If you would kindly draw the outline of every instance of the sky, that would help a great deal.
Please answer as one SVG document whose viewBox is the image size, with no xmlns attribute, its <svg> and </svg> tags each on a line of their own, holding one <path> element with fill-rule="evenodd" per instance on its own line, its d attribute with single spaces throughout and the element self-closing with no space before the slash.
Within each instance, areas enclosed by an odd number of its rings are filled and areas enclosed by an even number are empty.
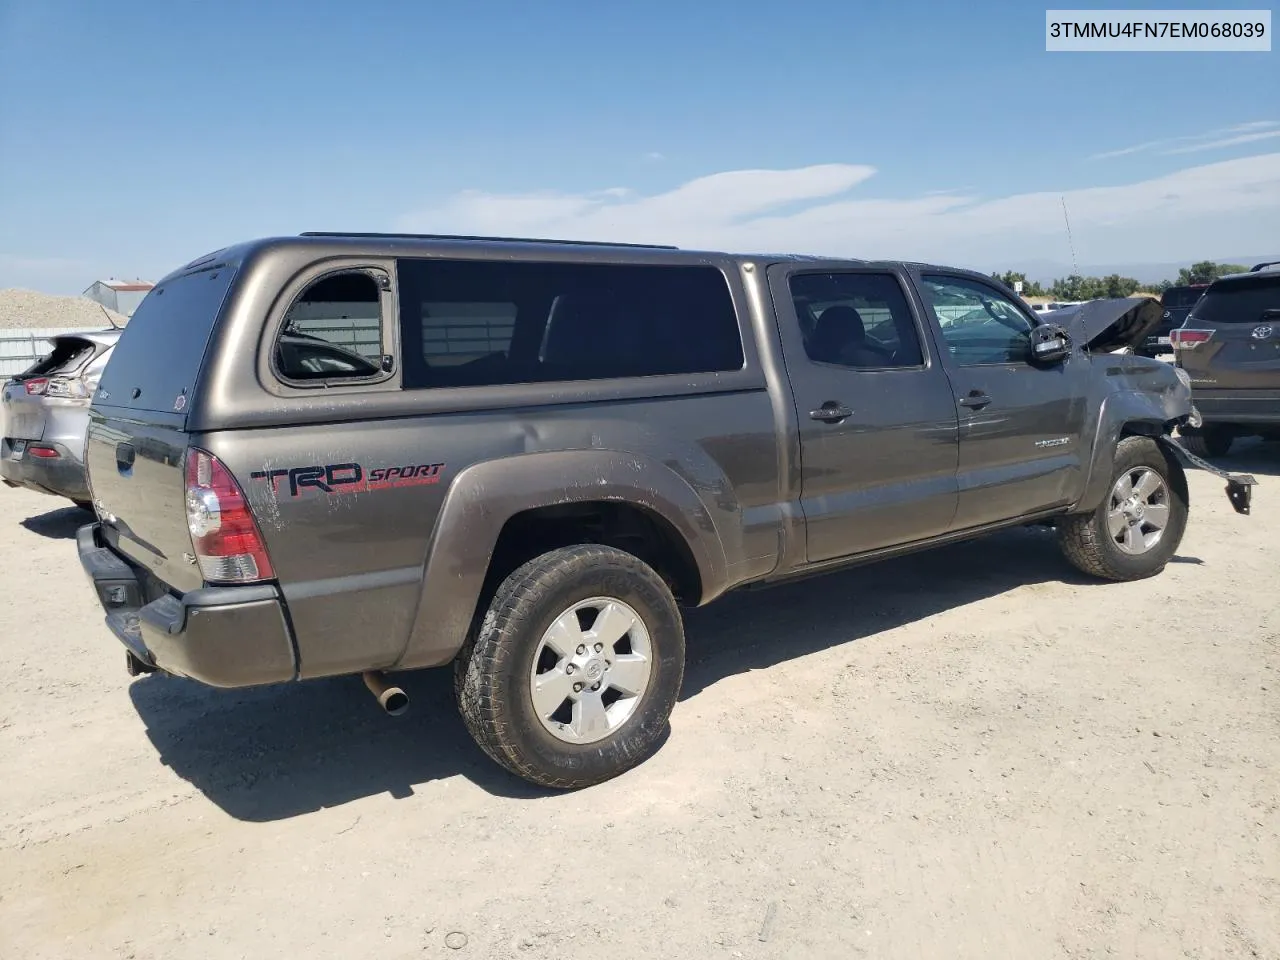
<svg viewBox="0 0 1280 960">
<path fill-rule="evenodd" d="M 131 0 L 0 0 L 0 284 L 75 294 L 102 277 L 154 279 L 203 253 L 252 237 L 318 230 L 454 232 L 676 243 L 688 247 L 926 260 L 984 269 L 1067 274 L 1074 259 L 1062 218 L 1065 199 L 1079 265 L 1135 264 L 1280 253 L 1280 44 L 1271 53 L 1046 53 L 1044 6 L 1008 2 L 871 5 L 845 2 L 582 2 L 282 0 L 205 4 Z"/>
</svg>

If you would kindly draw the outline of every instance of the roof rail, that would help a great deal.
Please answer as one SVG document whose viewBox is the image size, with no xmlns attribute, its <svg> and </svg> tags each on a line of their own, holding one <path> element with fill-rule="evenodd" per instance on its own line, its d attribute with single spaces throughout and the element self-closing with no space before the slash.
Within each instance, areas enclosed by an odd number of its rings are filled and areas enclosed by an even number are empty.
<svg viewBox="0 0 1280 960">
<path fill-rule="evenodd" d="M 509 243 L 538 243 L 591 246 L 675 250 L 680 248 L 672 245 L 538 238 L 407 233 L 304 231 L 298 236 L 313 237 L 387 239 L 414 239 L 468 241 L 485 241 Z"/>
<path fill-rule="evenodd" d="M 1269 267 L 1280 265 L 1280 260 L 1265 262 L 1254 265 L 1250 270 L 1250 272 L 1259 272 Z"/>
</svg>

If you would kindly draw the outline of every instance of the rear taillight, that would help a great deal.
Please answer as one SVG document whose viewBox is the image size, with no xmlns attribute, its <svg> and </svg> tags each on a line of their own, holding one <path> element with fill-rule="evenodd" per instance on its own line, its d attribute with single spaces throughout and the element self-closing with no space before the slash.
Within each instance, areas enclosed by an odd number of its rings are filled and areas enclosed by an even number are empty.
<svg viewBox="0 0 1280 960">
<path fill-rule="evenodd" d="M 195 555 L 203 577 L 207 582 L 242 584 L 272 579 L 275 575 L 255 520 L 238 484 L 216 457 L 206 451 L 190 448 L 186 458 L 186 506 L 187 520 Z"/>
<path fill-rule="evenodd" d="M 25 388 L 28 395 L 43 395 L 47 389 L 49 381 L 48 378 L 35 378 L 25 381 Z"/>
<path fill-rule="evenodd" d="M 60 454 L 55 448 L 43 445 L 31 445 L 26 449 L 29 456 L 46 459 L 58 458 Z"/>
<path fill-rule="evenodd" d="M 1190 329 L 1177 329 L 1170 332 L 1171 345 L 1177 350 L 1191 350 L 1210 340 L 1214 334 L 1214 330 Z"/>
<path fill-rule="evenodd" d="M 60 377 L 49 379 L 45 390 L 46 395 L 52 397 L 75 398 L 86 398 L 89 394 L 84 383 L 79 380 L 69 378 Z"/>
</svg>

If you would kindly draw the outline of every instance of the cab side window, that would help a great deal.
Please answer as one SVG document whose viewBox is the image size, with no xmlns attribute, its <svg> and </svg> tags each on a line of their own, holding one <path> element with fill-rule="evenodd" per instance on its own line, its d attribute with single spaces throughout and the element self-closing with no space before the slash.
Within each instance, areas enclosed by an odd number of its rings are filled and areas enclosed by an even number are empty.
<svg viewBox="0 0 1280 960">
<path fill-rule="evenodd" d="M 276 369 L 283 378 L 297 381 L 371 378 L 382 375 L 382 357 L 384 353 L 381 290 L 374 276 L 366 271 L 348 271 L 325 276 L 311 283 L 291 305 L 276 347 Z"/>
<path fill-rule="evenodd" d="M 994 288 L 967 278 L 925 274 L 922 278 L 925 295 L 933 310 L 947 350 L 954 361 L 963 366 L 1029 362 L 1029 334 L 1034 324 L 1009 298 Z"/>
<path fill-rule="evenodd" d="M 870 370 L 922 367 L 924 362 L 919 333 L 903 289 L 894 275 L 878 273 L 811 273 L 794 275 L 789 282 L 801 329 L 806 353 L 813 362 L 855 369 Z"/>
</svg>

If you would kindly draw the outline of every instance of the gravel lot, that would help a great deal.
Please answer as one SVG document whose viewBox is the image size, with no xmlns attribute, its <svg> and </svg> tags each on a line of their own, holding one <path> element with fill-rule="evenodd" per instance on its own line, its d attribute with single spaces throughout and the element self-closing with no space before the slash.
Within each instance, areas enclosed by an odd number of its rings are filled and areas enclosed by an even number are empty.
<svg viewBox="0 0 1280 960">
<path fill-rule="evenodd" d="M 24 960 L 420 957 L 949 957 L 1280 957 L 1280 667 L 1275 545 L 1280 537 L 1280 448 L 1251 446 L 1230 460 L 1260 477 L 1253 517 L 1234 515 L 1216 478 L 1192 474 L 1192 520 L 1179 555 L 1161 577 L 1127 586 L 1085 583 L 1064 564 L 1045 531 L 1023 531 L 724 601 L 689 617 L 690 670 L 668 743 L 650 763 L 604 786 L 570 795 L 541 795 L 498 771 L 466 739 L 441 672 L 409 676 L 412 712 L 398 721 L 382 716 L 357 678 L 234 694 L 155 676 L 131 682 L 75 560 L 72 534 L 82 515 L 49 497 L 0 489 L 0 956 Z"/>
</svg>

